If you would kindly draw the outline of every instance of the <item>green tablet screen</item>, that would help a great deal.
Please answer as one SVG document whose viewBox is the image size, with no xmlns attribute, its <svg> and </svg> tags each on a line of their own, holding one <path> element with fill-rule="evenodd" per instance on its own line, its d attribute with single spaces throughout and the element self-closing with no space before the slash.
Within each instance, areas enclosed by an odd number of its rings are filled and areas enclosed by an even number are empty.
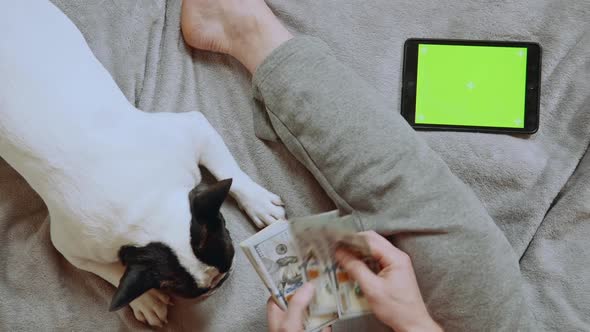
<svg viewBox="0 0 590 332">
<path fill-rule="evenodd" d="M 527 60 L 527 48 L 511 47 L 420 44 L 418 48 L 417 87 L 416 92 L 415 123 L 422 124 L 477 126 L 488 127 L 524 128 Z"/>
</svg>

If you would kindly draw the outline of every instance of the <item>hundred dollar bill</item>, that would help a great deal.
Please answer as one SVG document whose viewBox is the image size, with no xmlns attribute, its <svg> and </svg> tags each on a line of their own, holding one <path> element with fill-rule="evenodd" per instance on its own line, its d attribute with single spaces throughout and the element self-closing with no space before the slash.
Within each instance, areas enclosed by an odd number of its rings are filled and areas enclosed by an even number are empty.
<svg viewBox="0 0 590 332">
<path fill-rule="evenodd" d="M 297 253 L 303 263 L 304 275 L 307 281 L 313 281 L 315 288 L 314 298 L 309 308 L 311 315 L 318 315 L 332 313 L 338 314 L 337 292 L 333 274 L 334 268 L 334 263 L 331 258 L 329 246 L 325 245 L 325 241 L 319 241 L 314 237 L 317 235 L 307 231 L 307 227 L 305 221 L 298 224 L 300 227 L 298 235 L 295 239 Z M 293 223 L 302 220 L 321 218 L 330 219 L 336 218 L 338 214 L 328 213 L 295 220 L 291 222 L 291 229 L 293 230 Z"/>
<path fill-rule="evenodd" d="M 336 287 L 338 293 L 339 317 L 343 319 L 352 318 L 358 316 L 369 314 L 371 313 L 368 302 L 357 282 L 351 279 L 349 275 L 338 266 L 335 271 Z"/>
<path fill-rule="evenodd" d="M 364 261 L 373 271 L 378 272 L 377 262 L 372 258 L 369 245 L 362 236 L 358 235 L 358 229 L 352 215 L 340 216 L 337 210 L 326 213 L 292 220 L 290 224 L 293 235 L 297 244 L 298 253 L 302 258 L 309 251 L 318 252 L 317 256 L 322 266 L 333 281 L 331 286 L 338 294 L 336 301 L 340 318 L 349 318 L 370 313 L 370 308 L 366 299 L 360 289 L 359 285 L 353 280 L 335 263 L 334 254 L 337 247 L 344 247 Z M 330 303 L 325 299 L 318 299 L 317 303 Z M 323 308 L 313 308 L 318 311 Z"/>
<path fill-rule="evenodd" d="M 305 257 L 302 264 L 304 280 L 314 284 L 315 292 L 314 297 L 309 306 L 310 315 L 315 316 L 330 314 L 338 316 L 338 308 L 336 288 L 333 271 L 332 269 L 328 269 L 321 265 L 313 252 L 309 252 Z"/>
<path fill-rule="evenodd" d="M 242 249 L 276 302 L 282 309 L 286 310 L 289 302 L 297 289 L 303 285 L 303 272 L 299 258 L 295 252 L 293 239 L 291 235 L 288 223 L 284 221 L 280 221 L 271 225 L 240 244 Z M 306 321 L 306 331 L 316 331 L 335 322 L 338 317 L 337 313 L 332 314 L 309 316 Z"/>
<path fill-rule="evenodd" d="M 290 221 L 290 226 L 294 239 L 297 244 L 297 248 L 299 257 L 305 257 L 308 253 L 313 251 L 320 264 L 327 269 L 332 269 L 334 264 L 333 255 L 334 248 L 335 243 L 331 243 L 330 229 L 337 229 L 342 227 L 341 220 L 338 210 L 319 214 L 301 218 L 296 218 Z"/>
</svg>

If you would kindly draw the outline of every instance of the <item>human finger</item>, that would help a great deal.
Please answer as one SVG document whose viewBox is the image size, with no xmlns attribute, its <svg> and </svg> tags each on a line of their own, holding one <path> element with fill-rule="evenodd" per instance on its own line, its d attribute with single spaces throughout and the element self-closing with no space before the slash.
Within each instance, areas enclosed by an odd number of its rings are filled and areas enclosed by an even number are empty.
<svg viewBox="0 0 590 332">
<path fill-rule="evenodd" d="M 371 255 L 379 262 L 382 267 L 396 265 L 396 263 L 405 261 L 407 258 L 407 254 L 397 248 L 390 242 L 385 238 L 377 233 L 373 231 L 366 231 L 364 232 L 358 233 L 365 238 L 368 244 L 371 251 Z"/>
<path fill-rule="evenodd" d="M 310 283 L 306 283 L 296 291 L 295 295 L 291 298 L 285 319 L 282 325 L 284 331 L 300 331 L 302 330 L 307 308 L 313 297 L 314 291 L 314 286 Z"/>
<path fill-rule="evenodd" d="M 270 297 L 267 302 L 267 319 L 269 331 L 278 331 L 281 323 L 286 315 L 286 312 L 281 309 L 276 303 L 272 297 Z"/>
<path fill-rule="evenodd" d="M 340 248 L 335 251 L 335 257 L 337 261 L 340 265 L 354 280 L 358 281 L 364 293 L 365 292 L 365 288 L 374 287 L 380 280 L 378 276 L 372 271 L 369 268 L 365 263 L 355 256 L 344 249 Z"/>
</svg>

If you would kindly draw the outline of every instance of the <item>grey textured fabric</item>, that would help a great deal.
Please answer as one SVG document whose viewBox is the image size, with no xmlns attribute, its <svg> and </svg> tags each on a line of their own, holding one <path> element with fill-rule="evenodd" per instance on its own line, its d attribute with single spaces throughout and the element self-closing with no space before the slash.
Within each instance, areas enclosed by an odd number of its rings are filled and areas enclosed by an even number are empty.
<svg viewBox="0 0 590 332">
<path fill-rule="evenodd" d="M 587 275 L 590 252 L 588 237 L 588 158 L 577 168 L 590 140 L 590 59 L 590 4 L 587 0 L 463 1 L 440 0 L 392 1 L 386 0 L 364 1 L 301 1 L 273 0 L 268 4 L 294 33 L 316 36 L 326 42 L 336 58 L 374 88 L 380 99 L 387 99 L 392 113 L 399 111 L 402 45 L 407 37 L 430 37 L 523 40 L 539 41 L 543 47 L 542 117 L 540 131 L 532 137 L 441 132 L 417 133 L 446 163 L 450 170 L 472 189 L 513 248 L 516 259 L 521 259 L 526 304 L 542 329 L 566 331 L 590 330 Z M 241 65 L 227 56 L 191 50 L 184 45 L 179 28 L 180 0 L 113 0 L 87 1 L 53 0 L 82 31 L 99 60 L 106 66 L 130 101 L 146 112 L 170 112 L 201 111 L 219 132 L 244 170 L 260 183 L 283 197 L 291 217 L 330 210 L 336 207 L 312 175 L 280 142 L 260 141 L 254 134 L 272 139 L 274 134 L 265 120 L 263 106 L 252 99 L 250 77 Z M 107 307 L 114 290 L 105 281 L 73 268 L 50 246 L 45 207 L 20 176 L 2 162 L 0 168 L 0 331 L 60 330 L 126 331 L 146 328 L 134 321 L 128 309 L 108 314 Z M 265 329 L 264 305 L 268 294 L 241 252 L 237 254 L 233 275 L 217 293 L 205 302 L 179 301 L 170 313 L 168 331 L 260 331 Z M 236 243 L 257 231 L 231 201 L 222 208 Z M 440 163 L 422 143 L 414 143 L 442 169 Z M 349 330 L 374 330 L 361 321 Z M 487 311 L 471 308 L 474 317 L 488 315 Z M 486 220 L 481 211 L 468 211 Z M 298 72 L 288 74 L 296 82 Z M 506 247 L 501 243 L 493 251 Z M 379 142 L 395 146 L 396 142 Z M 433 199 L 431 205 L 443 203 Z"/>
<path fill-rule="evenodd" d="M 255 73 L 254 82 L 266 106 L 271 123 L 277 135 L 288 148 L 311 172 L 340 209 L 354 213 L 363 229 L 373 229 L 385 235 L 395 235 L 395 244 L 411 256 L 424 299 L 435 319 L 448 331 L 496 330 L 500 331 L 535 330 L 526 308 L 517 257 L 506 239 L 472 191 L 455 177 L 436 153 L 432 151 L 399 114 L 392 111 L 388 102 L 351 70 L 336 60 L 326 45 L 317 39 L 301 37 L 287 42 L 270 55 Z M 474 315 L 474 308 L 478 308 L 484 315 Z"/>
<path fill-rule="evenodd" d="M 554 205 L 542 222 L 521 262 L 521 269 L 526 280 L 526 292 L 534 315 L 541 324 L 540 329 L 546 331 L 586 331 L 590 329 L 590 254 L 588 237 L 590 233 L 590 153 L 587 151 L 582 161 L 562 192 L 558 196 Z"/>
</svg>

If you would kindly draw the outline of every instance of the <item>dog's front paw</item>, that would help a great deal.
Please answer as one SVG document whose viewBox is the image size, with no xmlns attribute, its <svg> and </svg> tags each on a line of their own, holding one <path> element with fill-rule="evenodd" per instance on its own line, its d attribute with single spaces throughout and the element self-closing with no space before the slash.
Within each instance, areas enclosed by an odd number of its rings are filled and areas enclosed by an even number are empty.
<svg viewBox="0 0 590 332">
<path fill-rule="evenodd" d="M 132 308 L 135 318 L 140 321 L 155 327 L 163 327 L 163 325 L 167 323 L 167 319 L 168 305 L 172 304 L 169 296 L 156 289 L 151 289 L 130 303 L 130 307 Z"/>
<path fill-rule="evenodd" d="M 260 229 L 279 220 L 285 219 L 285 215 L 284 204 L 280 197 L 275 194 L 270 192 L 256 183 L 249 179 L 241 181 L 234 179 L 231 191 L 241 208 Z"/>
</svg>

